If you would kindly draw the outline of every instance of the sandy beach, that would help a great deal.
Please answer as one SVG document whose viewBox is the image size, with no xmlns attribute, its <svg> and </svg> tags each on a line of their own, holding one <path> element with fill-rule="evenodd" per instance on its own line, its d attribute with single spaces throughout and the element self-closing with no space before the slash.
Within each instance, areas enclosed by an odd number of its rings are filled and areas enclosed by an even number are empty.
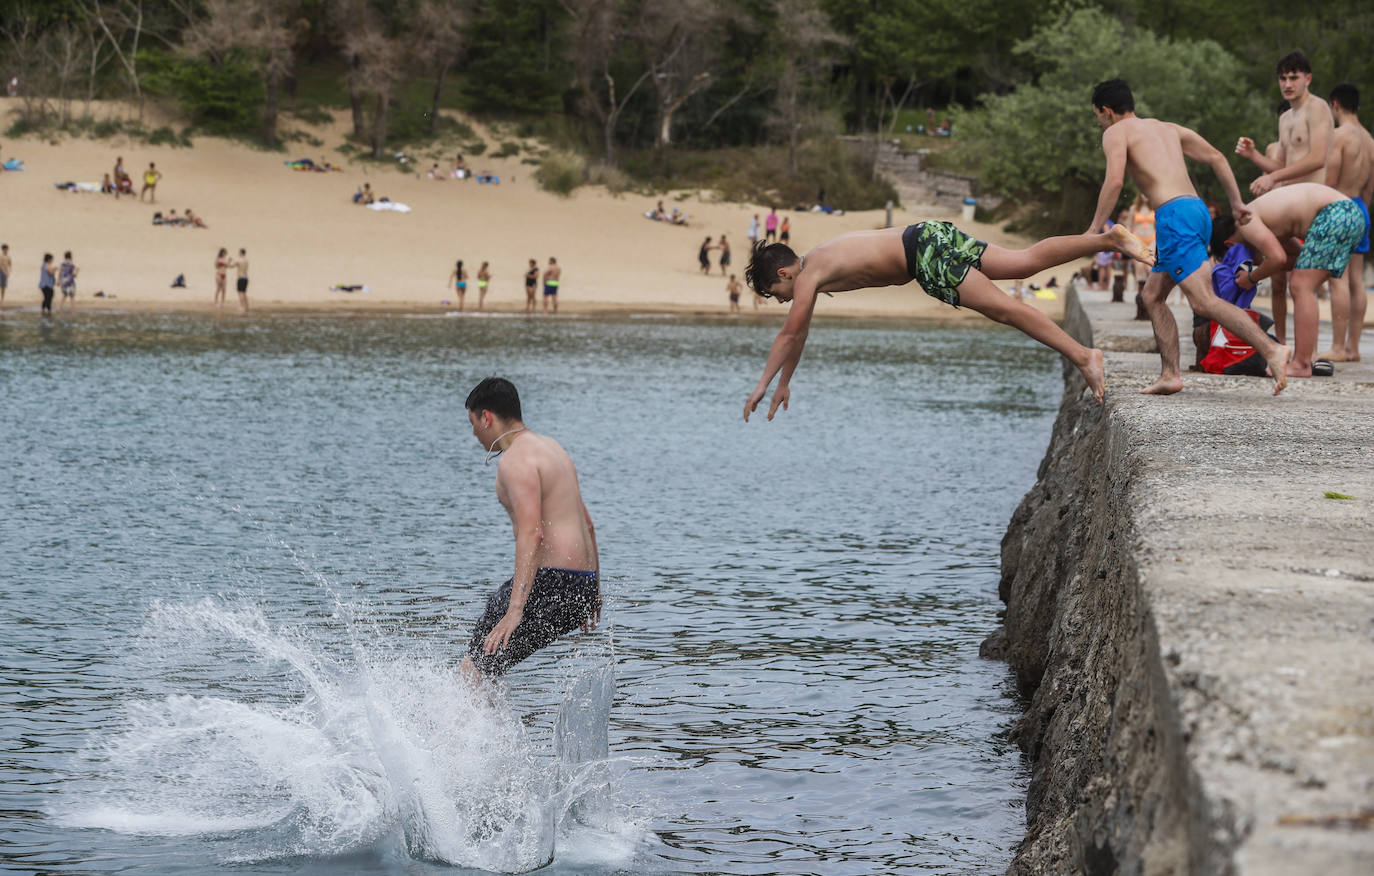
<svg viewBox="0 0 1374 876">
<path fill-rule="evenodd" d="M 37 275 L 43 253 L 71 250 L 79 267 L 78 308 L 212 311 L 215 255 L 220 247 L 248 250 L 251 308 L 257 311 L 450 311 L 458 304 L 446 281 L 458 258 L 471 276 L 466 308 L 475 308 L 476 271 L 485 259 L 494 275 L 485 306 L 491 311 L 520 311 L 524 304 L 523 275 L 531 257 L 543 268 L 551 255 L 563 266 L 560 312 L 727 312 L 728 298 L 717 267 L 709 278 L 698 271 L 697 250 L 704 236 L 729 235 L 737 274 L 747 261 L 745 232 L 752 214 L 767 214 L 767 206 L 712 201 L 708 192 L 664 203 L 678 205 L 692 217 L 688 228 L 643 218 L 656 199 L 584 186 L 567 199 L 539 190 L 530 166 L 517 158 L 469 158 L 470 168 L 499 175 L 499 185 L 456 180 L 438 181 L 342 156 L 333 148 L 346 141 L 338 118 L 332 126 L 307 128 L 327 145 L 270 153 L 221 138 L 197 138 L 192 148 L 135 144 L 121 137 L 104 140 L 27 137 L 3 140 L 1 156 L 24 160 L 27 171 L 0 173 L 0 241 L 9 244 L 14 267 L 4 308 L 38 309 Z M 982 317 L 942 305 L 912 286 L 851 293 L 822 301 L 817 315 L 949 319 Z M 137 186 L 150 160 L 163 174 L 155 205 L 134 198 L 59 191 L 54 182 L 100 182 L 120 155 Z M 831 215 L 792 212 L 792 246 L 802 251 L 844 231 L 883 227 L 884 210 Z M 982 238 L 1004 246 L 1024 246 L 1028 240 L 949 214 L 895 211 L 892 224 L 902 225 L 928 218 L 951 218 Z M 366 181 L 376 194 L 411 206 L 410 213 L 375 212 L 353 204 L 350 196 Z M 209 229 L 153 226 L 154 212 L 189 208 L 208 223 Z M 283 161 L 297 157 L 328 158 L 343 167 L 343 172 L 292 172 Z M 331 292 L 332 284 L 367 285 L 368 293 Z M 1072 270 L 1063 268 L 1033 278 L 1042 285 L 1053 274 L 1064 284 Z M 1058 299 L 1035 302 L 1057 318 L 1062 309 Z M 767 302 L 758 313 L 782 316 L 786 306 Z M 227 311 L 238 312 L 231 270 Z M 14 102 L 0 98 L 0 117 L 8 118 Z M 177 274 L 186 274 L 187 289 L 169 288 Z M 746 317 L 754 312 L 747 292 L 742 303 Z"/>
</svg>

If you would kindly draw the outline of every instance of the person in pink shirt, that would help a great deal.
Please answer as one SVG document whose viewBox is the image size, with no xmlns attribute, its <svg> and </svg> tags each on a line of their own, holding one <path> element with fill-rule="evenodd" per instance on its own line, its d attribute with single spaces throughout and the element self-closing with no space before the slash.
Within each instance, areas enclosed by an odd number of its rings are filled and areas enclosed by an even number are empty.
<svg viewBox="0 0 1374 876">
<path fill-rule="evenodd" d="M 765 220 L 765 240 L 771 243 L 776 241 L 779 218 L 774 207 L 770 207 L 770 211 Z"/>
</svg>

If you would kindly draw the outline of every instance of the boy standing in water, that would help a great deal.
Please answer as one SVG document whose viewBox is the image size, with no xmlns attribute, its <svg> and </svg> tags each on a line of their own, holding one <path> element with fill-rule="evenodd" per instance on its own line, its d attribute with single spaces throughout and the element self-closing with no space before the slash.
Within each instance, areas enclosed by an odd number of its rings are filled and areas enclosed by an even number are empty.
<svg viewBox="0 0 1374 876">
<path fill-rule="evenodd" d="M 593 524 L 580 494 L 576 469 L 567 453 L 554 439 L 532 432 L 523 422 L 518 392 L 508 380 L 492 377 L 479 382 L 464 402 L 474 435 L 490 457 L 500 455 L 495 493 L 511 519 L 515 538 L 515 574 L 488 598 L 484 612 L 476 625 L 460 667 L 463 677 L 473 683 L 504 674 L 513 666 L 575 628 L 588 632 L 600 621 L 599 561 Z"/>
<path fill-rule="evenodd" d="M 1286 385 L 1291 350 L 1271 340 L 1240 308 L 1213 295 L 1208 250 L 1211 234 L 1211 217 L 1204 202 L 1198 197 L 1187 172 L 1184 157 L 1208 163 L 1225 189 L 1237 224 L 1243 225 L 1251 219 L 1226 158 L 1196 133 L 1179 125 L 1135 117 L 1133 96 L 1126 82 L 1118 78 L 1098 83 L 1092 95 L 1093 112 L 1103 130 L 1102 144 L 1108 164 L 1096 211 L 1088 228 L 1098 229 L 1115 208 L 1127 172 L 1154 208 L 1158 258 L 1140 295 L 1150 316 L 1162 364 L 1161 377 L 1140 392 L 1147 394 L 1173 394 L 1184 389 L 1179 369 L 1179 337 L 1176 322 L 1166 302 L 1175 284 L 1181 287 L 1195 315 L 1218 322 L 1265 357 L 1278 394 Z"/>
<path fill-rule="evenodd" d="M 774 376 L 782 372 L 767 415 L 770 421 L 780 406 L 786 410 L 790 395 L 788 386 L 805 344 L 818 293 L 827 294 L 877 286 L 904 285 L 914 278 L 931 297 L 955 306 L 967 306 L 995 320 L 1014 327 L 1064 355 L 1077 366 L 1099 404 L 1104 396 L 1103 353 L 1079 344 L 1039 310 L 1004 294 L 991 281 L 1026 277 L 1046 268 L 1089 256 L 1099 250 L 1113 250 L 1150 264 L 1148 248 L 1120 225 L 1107 232 L 1045 239 L 1024 250 L 1008 250 L 970 237 L 948 222 L 929 221 L 906 227 L 848 233 L 827 241 L 800 258 L 783 243 L 760 246 L 744 275 L 757 294 L 791 302 L 791 309 L 770 351 L 761 379 L 744 406 L 745 421 L 766 393 Z"/>
</svg>

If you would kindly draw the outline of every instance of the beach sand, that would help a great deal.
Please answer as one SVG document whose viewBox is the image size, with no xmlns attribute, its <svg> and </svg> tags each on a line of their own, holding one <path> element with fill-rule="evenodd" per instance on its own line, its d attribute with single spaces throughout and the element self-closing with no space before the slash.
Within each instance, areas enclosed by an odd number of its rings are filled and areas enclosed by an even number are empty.
<svg viewBox="0 0 1374 876">
<path fill-rule="evenodd" d="M 419 158 L 412 173 L 349 159 L 334 148 L 346 142 L 341 112 L 332 125 L 305 128 L 326 146 L 293 145 L 283 154 L 221 139 L 197 138 L 192 148 L 135 144 L 126 139 L 14 138 L 3 141 L 3 158 L 22 158 L 28 170 L 0 174 L 0 241 L 9 244 L 14 266 L 5 308 L 38 308 L 37 276 L 42 254 L 72 250 L 79 268 L 78 307 L 123 310 L 163 309 L 212 312 L 213 265 L 218 248 L 247 249 L 250 266 L 249 302 L 252 310 L 445 312 L 457 309 L 456 295 L 445 281 L 460 258 L 470 276 L 466 307 L 476 308 L 476 274 L 483 259 L 490 262 L 493 276 L 486 309 L 511 313 L 524 307 L 523 275 L 530 257 L 543 269 L 551 255 L 564 267 L 559 302 L 561 313 L 675 312 L 725 314 L 729 299 L 717 267 L 709 278 L 698 271 L 697 251 L 703 237 L 729 234 L 735 271 L 741 276 L 747 257 L 745 232 L 752 214 L 767 215 L 767 206 L 718 202 L 702 192 L 676 203 L 692 216 L 689 228 L 644 219 L 656 198 L 640 195 L 613 196 L 601 187 L 583 187 L 566 199 L 542 191 L 521 158 L 469 157 L 469 167 L 500 175 L 500 185 L 422 178 L 431 161 Z M 821 300 L 817 315 L 942 319 L 983 318 L 935 301 L 914 285 L 856 292 Z M 150 160 L 163 174 L 155 206 L 134 198 L 58 191 L 54 182 L 97 182 L 111 169 L 120 155 L 137 188 Z M 792 245 L 801 252 L 842 232 L 883 227 L 886 214 L 879 209 L 836 216 L 792 212 Z M 962 220 L 953 213 L 915 213 L 894 209 L 894 226 L 931 218 L 953 219 L 970 233 L 1000 245 L 1020 248 L 1029 241 L 987 224 Z M 374 212 L 353 204 L 350 196 L 366 181 L 376 194 L 412 206 L 411 213 Z M 208 229 L 152 226 L 153 212 L 190 208 L 210 225 Z M 283 161 L 305 156 L 337 162 L 344 172 L 294 172 Z M 1066 283 L 1074 268 L 1062 267 L 1030 278 L 1043 285 L 1051 275 Z M 1056 318 L 1063 313 L 1060 300 L 1039 300 L 1034 303 Z M 366 284 L 369 293 L 330 291 L 331 284 Z M 757 313 L 781 317 L 787 306 L 766 301 Z M 231 269 L 226 313 L 239 310 Z M 8 118 L 17 101 L 0 98 L 0 118 Z M 177 274 L 186 274 L 188 289 L 169 288 Z M 741 303 L 746 318 L 755 313 L 747 290 Z"/>
</svg>

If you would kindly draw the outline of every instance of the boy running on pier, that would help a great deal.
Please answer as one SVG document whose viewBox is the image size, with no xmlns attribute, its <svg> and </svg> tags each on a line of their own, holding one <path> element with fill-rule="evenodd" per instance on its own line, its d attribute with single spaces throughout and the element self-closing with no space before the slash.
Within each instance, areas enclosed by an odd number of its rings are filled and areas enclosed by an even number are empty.
<svg viewBox="0 0 1374 876">
<path fill-rule="evenodd" d="M 1196 133 L 1179 125 L 1135 117 L 1133 95 L 1124 80 L 1114 79 L 1097 84 L 1092 96 L 1093 112 L 1104 130 L 1102 143 L 1107 159 L 1107 168 L 1096 211 L 1088 228 L 1099 228 L 1115 208 L 1127 172 L 1154 207 L 1158 258 L 1140 295 L 1150 315 L 1162 365 L 1160 378 L 1140 392 L 1147 394 L 1173 394 L 1184 389 L 1179 369 L 1179 337 L 1177 324 L 1165 301 L 1175 285 L 1181 286 L 1195 314 L 1217 322 L 1258 351 L 1267 362 L 1278 394 L 1286 385 L 1291 351 L 1268 337 L 1240 308 L 1213 295 L 1208 250 L 1211 233 L 1211 217 L 1204 202 L 1198 197 L 1187 172 L 1184 157 L 1208 163 L 1225 189 L 1236 221 L 1243 226 L 1250 218 L 1250 211 L 1243 204 L 1235 178 L 1224 156 Z"/>
<path fill-rule="evenodd" d="M 1152 260 L 1146 245 L 1120 225 L 1105 233 L 1049 238 L 1023 250 L 1009 250 L 971 237 L 946 221 L 926 221 L 908 227 L 845 233 L 800 256 L 782 242 L 757 248 L 744 276 L 757 295 L 791 301 L 790 311 L 770 351 L 761 379 L 745 404 L 744 415 L 746 422 L 765 394 L 774 376 L 782 372 L 767 414 L 770 421 L 780 406 L 786 410 L 790 396 L 788 385 L 805 343 L 818 295 L 881 286 L 904 285 L 914 279 L 932 297 L 956 307 L 965 306 L 1019 330 L 1064 355 L 1077 366 L 1099 404 L 1104 392 L 1103 353 L 1080 345 L 1042 312 L 1003 293 L 991 280 L 1023 278 L 1050 267 L 1086 257 L 1101 250 L 1117 251 L 1150 265 Z"/>
</svg>

